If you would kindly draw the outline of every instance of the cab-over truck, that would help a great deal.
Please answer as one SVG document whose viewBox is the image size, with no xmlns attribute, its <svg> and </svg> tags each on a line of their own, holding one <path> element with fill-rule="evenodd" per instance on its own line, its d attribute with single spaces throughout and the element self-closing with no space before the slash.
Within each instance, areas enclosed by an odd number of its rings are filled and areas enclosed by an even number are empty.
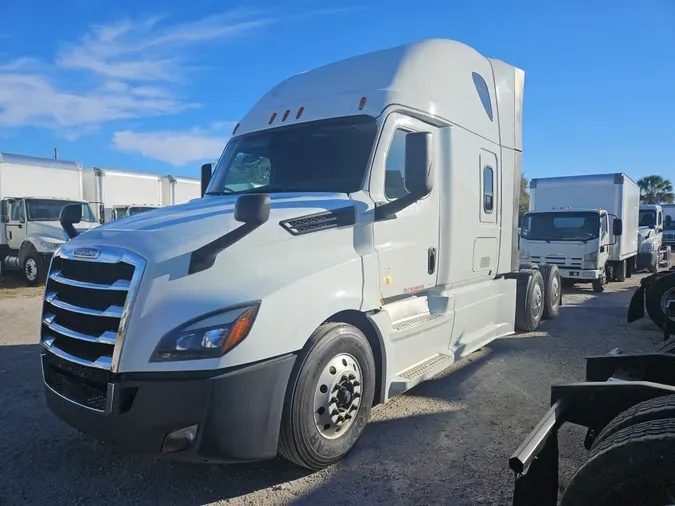
<svg viewBox="0 0 675 506">
<path fill-rule="evenodd" d="M 205 195 L 197 200 L 109 223 L 60 247 L 52 263 L 41 322 L 41 356 L 48 405 L 61 419 L 98 438 L 112 440 L 122 450 L 196 461 L 240 462 L 273 458 L 279 453 L 299 465 L 316 470 L 343 458 L 361 436 L 373 405 L 386 402 L 517 327 L 533 331 L 542 317 L 556 315 L 561 293 L 550 289 L 559 278 L 555 267 L 520 269 L 516 233 L 521 179 L 523 71 L 498 60 L 488 59 L 462 43 L 445 40 L 427 40 L 346 59 L 287 79 L 263 96 L 237 125 L 212 175 L 210 166 L 203 172 Z M 77 207 L 66 208 L 60 218 L 69 235 L 80 217 Z"/>
</svg>

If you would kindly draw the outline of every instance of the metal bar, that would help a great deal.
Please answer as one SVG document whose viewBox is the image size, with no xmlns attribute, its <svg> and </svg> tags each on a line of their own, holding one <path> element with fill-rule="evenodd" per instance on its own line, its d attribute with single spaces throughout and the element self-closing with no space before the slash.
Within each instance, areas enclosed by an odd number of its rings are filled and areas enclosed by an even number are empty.
<svg viewBox="0 0 675 506">
<path fill-rule="evenodd" d="M 99 310 L 81 307 L 59 300 L 56 292 L 50 292 L 45 297 L 45 301 L 58 308 L 72 312 L 91 316 L 106 317 L 121 318 L 123 313 L 123 308 L 119 306 L 111 306 L 105 310 Z"/>
<path fill-rule="evenodd" d="M 110 370 L 112 366 L 112 357 L 100 357 L 94 362 L 80 358 L 70 354 L 60 349 L 53 344 L 55 339 L 50 337 L 42 340 L 42 345 L 50 352 L 62 359 L 82 366 L 95 368 L 105 370 Z"/>
<path fill-rule="evenodd" d="M 99 343 L 111 345 L 115 345 L 117 337 L 116 333 L 109 331 L 102 333 L 98 338 L 90 335 L 81 333 L 58 324 L 54 322 L 54 315 L 48 315 L 42 322 L 51 330 L 64 336 L 83 341 L 94 343 Z"/>
<path fill-rule="evenodd" d="M 509 460 L 509 467 L 515 472 L 519 474 L 523 472 L 531 463 L 543 447 L 550 433 L 554 430 L 567 406 L 568 402 L 564 397 L 555 402 L 533 430 L 513 454 Z"/>
<path fill-rule="evenodd" d="M 131 283 L 127 280 L 117 280 L 112 285 L 80 281 L 71 279 L 63 276 L 62 271 L 55 271 L 49 274 L 49 278 L 59 283 L 75 287 L 96 290 L 119 291 L 128 291 Z"/>
</svg>

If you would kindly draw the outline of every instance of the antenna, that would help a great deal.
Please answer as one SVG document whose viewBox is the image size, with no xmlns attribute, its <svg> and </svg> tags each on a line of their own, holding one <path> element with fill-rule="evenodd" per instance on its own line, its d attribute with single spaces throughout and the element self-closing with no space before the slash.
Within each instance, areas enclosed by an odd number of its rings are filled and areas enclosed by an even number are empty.
<svg viewBox="0 0 675 506">
<path fill-rule="evenodd" d="M 54 159 L 57 160 L 58 158 L 58 150 L 55 146 L 55 148 L 53 148 L 54 154 Z"/>
</svg>

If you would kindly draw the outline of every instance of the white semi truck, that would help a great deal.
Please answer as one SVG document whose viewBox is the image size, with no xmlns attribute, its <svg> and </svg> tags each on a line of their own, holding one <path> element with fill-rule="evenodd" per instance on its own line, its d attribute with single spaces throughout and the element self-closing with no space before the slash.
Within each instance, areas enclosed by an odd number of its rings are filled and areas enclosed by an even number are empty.
<svg viewBox="0 0 675 506">
<path fill-rule="evenodd" d="M 162 199 L 163 193 L 162 178 L 158 175 L 127 171 L 104 169 L 95 167 L 90 169 L 86 169 L 83 174 L 84 196 L 91 203 L 95 210 L 96 216 L 100 223 L 104 223 L 157 208 L 163 205 Z"/>
<path fill-rule="evenodd" d="M 556 316 L 561 293 L 549 290 L 559 280 L 555 266 L 520 270 L 516 235 L 521 176 L 523 71 L 452 40 L 427 40 L 350 58 L 289 78 L 262 97 L 239 124 L 213 171 L 208 164 L 202 176 L 211 180 L 204 198 L 106 224 L 64 245 L 55 256 L 46 290 L 41 329 L 42 362 L 48 407 L 61 419 L 93 436 L 113 441 L 122 450 L 196 461 L 239 462 L 274 458 L 278 452 L 296 464 L 315 470 L 343 458 L 361 436 L 373 405 L 384 403 L 501 336 L 536 328 L 542 316 Z M 70 207 L 61 216 L 66 229 L 79 220 L 78 208 Z"/>
<path fill-rule="evenodd" d="M 675 246 L 675 204 L 663 204 L 661 205 L 663 212 L 663 237 L 662 241 L 664 246 L 670 247 Z"/>
<path fill-rule="evenodd" d="M 657 204 L 642 204 L 639 209 L 639 232 L 638 237 L 639 245 L 638 266 L 639 271 L 645 269 L 652 273 L 656 273 L 660 267 L 669 267 L 671 254 L 670 247 L 664 244 L 664 211 L 662 206 Z"/>
<path fill-rule="evenodd" d="M 68 204 L 78 203 L 82 212 L 82 219 L 78 228 L 80 234 L 98 225 L 89 206 L 83 198 L 82 183 L 82 169 L 80 163 L 5 153 L 0 153 L 0 271 L 21 270 L 26 283 L 34 285 L 42 281 L 47 272 L 52 255 L 67 239 L 58 220 L 61 209 Z"/>
<path fill-rule="evenodd" d="M 523 216 L 520 240 L 521 260 L 557 265 L 563 279 L 572 282 L 591 282 L 595 292 L 603 291 L 607 281 L 614 280 L 621 282 L 635 271 L 638 251 L 639 186 L 623 173 L 617 173 L 531 179 L 530 189 L 530 211 Z"/>
</svg>

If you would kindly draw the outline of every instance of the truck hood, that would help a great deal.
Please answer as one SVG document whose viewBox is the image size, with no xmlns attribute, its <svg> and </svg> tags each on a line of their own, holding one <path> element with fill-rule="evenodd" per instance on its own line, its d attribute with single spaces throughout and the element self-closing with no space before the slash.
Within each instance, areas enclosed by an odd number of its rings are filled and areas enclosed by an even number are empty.
<svg viewBox="0 0 675 506">
<path fill-rule="evenodd" d="M 61 225 L 58 221 L 32 221 L 28 223 L 28 229 L 29 235 L 42 239 L 57 243 L 66 241 L 67 237 Z M 82 234 L 98 227 L 98 223 L 81 222 L 75 226 L 78 233 Z"/>
<path fill-rule="evenodd" d="M 238 195 L 205 197 L 183 204 L 161 208 L 110 222 L 72 240 L 73 244 L 91 247 L 107 245 L 127 249 L 139 255 L 151 264 L 157 264 L 186 255 L 242 225 L 234 219 L 234 208 Z M 355 204 L 347 195 L 323 193 L 304 194 L 272 194 L 270 216 L 268 221 L 231 248 L 238 249 L 240 245 L 251 249 L 266 244 L 291 240 L 294 236 L 279 224 L 283 221 Z"/>
</svg>

